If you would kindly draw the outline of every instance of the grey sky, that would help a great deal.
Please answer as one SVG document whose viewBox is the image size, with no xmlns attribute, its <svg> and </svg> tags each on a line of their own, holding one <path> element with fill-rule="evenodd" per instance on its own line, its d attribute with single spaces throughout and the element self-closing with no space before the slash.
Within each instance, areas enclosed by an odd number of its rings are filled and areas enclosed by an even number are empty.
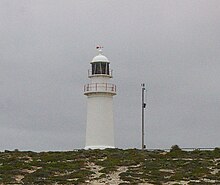
<svg viewBox="0 0 220 185">
<path fill-rule="evenodd" d="M 213 147 L 220 146 L 220 23 L 220 0 L 187 0 L 183 1 L 177 0 L 128 1 L 124 0 L 105 1 L 49 0 L 0 0 L 0 150 L 10 149 L 31 150 L 39 151 L 44 150 L 71 150 L 75 148 L 83 148 L 85 141 L 86 107 L 86 98 L 83 94 L 83 85 L 88 82 L 87 71 L 89 63 L 96 54 L 95 48 L 96 44 L 104 45 L 104 53 L 111 62 L 111 67 L 114 71 L 114 83 L 117 84 L 118 94 L 114 97 L 115 133 L 116 146 L 122 148 L 140 147 L 141 137 L 141 106 L 141 89 L 140 84 L 145 81 L 148 91 L 147 95 L 148 103 L 146 114 L 146 143 L 148 148 L 170 148 L 174 143 L 182 147 Z"/>
</svg>

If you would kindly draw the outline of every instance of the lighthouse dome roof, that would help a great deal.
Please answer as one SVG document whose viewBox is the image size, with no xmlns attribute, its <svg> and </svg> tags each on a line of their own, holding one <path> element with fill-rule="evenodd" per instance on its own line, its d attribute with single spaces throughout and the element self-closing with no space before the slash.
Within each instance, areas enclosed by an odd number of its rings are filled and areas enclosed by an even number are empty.
<svg viewBox="0 0 220 185">
<path fill-rule="evenodd" d="M 98 62 L 105 62 L 109 63 L 109 62 L 108 58 L 100 53 L 99 55 L 95 56 L 91 62 L 91 63 Z"/>
</svg>

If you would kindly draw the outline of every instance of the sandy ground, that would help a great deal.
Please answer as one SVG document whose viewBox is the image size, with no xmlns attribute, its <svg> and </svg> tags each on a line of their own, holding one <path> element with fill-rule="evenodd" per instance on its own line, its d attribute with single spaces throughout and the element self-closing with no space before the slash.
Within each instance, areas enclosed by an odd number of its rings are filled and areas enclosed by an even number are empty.
<svg viewBox="0 0 220 185">
<path fill-rule="evenodd" d="M 120 167 L 114 172 L 107 175 L 105 176 L 107 177 L 101 178 L 99 177 L 103 174 L 99 172 L 99 171 L 104 168 L 103 167 L 96 165 L 93 163 L 89 163 L 87 164 L 90 169 L 95 173 L 90 180 L 87 181 L 86 184 L 95 185 L 115 185 L 119 184 L 123 182 L 126 182 L 121 180 L 119 174 L 123 172 L 125 172 L 127 171 L 127 167 Z"/>
</svg>

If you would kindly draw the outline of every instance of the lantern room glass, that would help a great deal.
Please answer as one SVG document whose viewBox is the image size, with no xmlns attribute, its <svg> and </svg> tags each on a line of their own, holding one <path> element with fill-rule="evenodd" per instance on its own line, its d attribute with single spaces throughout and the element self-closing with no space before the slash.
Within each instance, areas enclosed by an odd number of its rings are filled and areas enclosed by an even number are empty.
<svg viewBox="0 0 220 185">
<path fill-rule="evenodd" d="M 97 74 L 103 74 L 108 75 L 110 74 L 109 69 L 109 63 L 105 62 L 96 62 L 92 63 L 92 75 Z"/>
</svg>

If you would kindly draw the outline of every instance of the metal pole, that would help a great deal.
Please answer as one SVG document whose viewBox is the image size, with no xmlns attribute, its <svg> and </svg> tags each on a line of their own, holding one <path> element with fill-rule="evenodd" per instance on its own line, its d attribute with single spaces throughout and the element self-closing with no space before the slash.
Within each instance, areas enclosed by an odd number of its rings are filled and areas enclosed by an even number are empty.
<svg viewBox="0 0 220 185">
<path fill-rule="evenodd" d="M 144 111 L 146 106 L 145 99 L 145 84 L 143 84 L 145 83 L 141 84 L 142 88 L 142 149 L 143 151 L 146 147 L 144 143 L 144 124 L 145 121 L 144 117 L 145 119 L 144 115 Z"/>
</svg>

